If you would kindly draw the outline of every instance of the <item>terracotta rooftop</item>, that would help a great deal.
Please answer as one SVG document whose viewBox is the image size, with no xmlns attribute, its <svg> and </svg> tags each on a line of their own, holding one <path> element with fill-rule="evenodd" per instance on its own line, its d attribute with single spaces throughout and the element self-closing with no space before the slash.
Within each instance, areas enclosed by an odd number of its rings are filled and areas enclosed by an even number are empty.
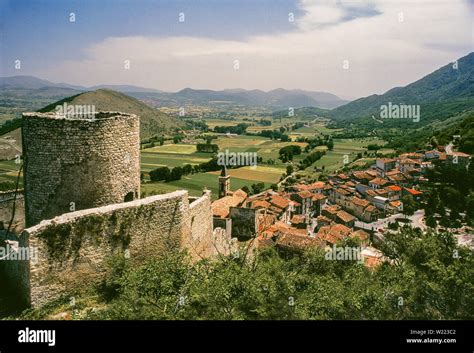
<svg viewBox="0 0 474 353">
<path fill-rule="evenodd" d="M 416 161 L 412 159 L 406 158 L 402 158 L 401 160 L 400 158 L 399 164 L 419 164 L 419 161 Z"/>
<path fill-rule="evenodd" d="M 401 201 L 393 201 L 389 202 L 389 205 L 393 207 L 397 207 L 397 208 L 401 206 L 402 202 L 401 204 Z"/>
<path fill-rule="evenodd" d="M 334 244 L 343 239 L 346 237 L 348 237 L 351 232 L 351 229 L 341 224 L 334 224 L 330 226 L 322 226 L 317 234 L 318 236 L 321 240 L 324 240 L 332 244 Z"/>
<path fill-rule="evenodd" d="M 317 222 L 325 222 L 329 224 L 330 222 L 331 224 L 331 220 L 325 216 L 324 215 L 320 215 L 316 218 Z"/>
<path fill-rule="evenodd" d="M 371 175 L 364 171 L 355 171 L 351 174 L 357 179 L 364 179 L 369 180 L 373 178 Z"/>
<path fill-rule="evenodd" d="M 313 194 L 309 191 L 307 190 L 305 190 L 298 193 L 298 194 L 301 198 L 305 199 L 307 198 L 311 198 Z"/>
<path fill-rule="evenodd" d="M 388 180 L 381 178 L 375 178 L 371 180 L 370 179 L 369 183 L 382 186 L 388 183 Z"/>
<path fill-rule="evenodd" d="M 382 161 L 384 163 L 389 163 L 397 161 L 395 160 L 397 159 L 389 158 L 378 158 L 380 159 L 376 159 Z"/>
<path fill-rule="evenodd" d="M 351 193 L 343 188 L 338 188 L 334 191 L 338 193 L 346 196 L 351 194 Z"/>
<path fill-rule="evenodd" d="M 369 233 L 366 232 L 362 230 L 359 230 L 355 231 L 350 234 L 350 238 L 358 238 L 362 241 L 367 241 L 365 240 L 369 239 Z"/>
<path fill-rule="evenodd" d="M 412 195 L 419 195 L 424 194 L 420 191 L 409 188 L 406 188 L 404 189 Z"/>
<path fill-rule="evenodd" d="M 336 213 L 337 217 L 342 220 L 342 221 L 346 223 L 354 221 L 356 218 L 350 214 L 345 211 L 342 210 Z"/>
<path fill-rule="evenodd" d="M 369 201 L 365 200 L 366 199 L 361 199 L 355 196 L 351 199 L 353 203 L 359 206 L 366 207 L 370 204 Z"/>
<path fill-rule="evenodd" d="M 333 206 L 326 207 L 324 210 L 328 212 L 328 213 L 335 214 L 340 210 L 341 210 L 341 207 L 338 205 L 331 205 Z"/>
<path fill-rule="evenodd" d="M 291 223 L 294 224 L 298 224 L 305 223 L 306 220 L 304 215 L 294 215 L 291 219 Z"/>
<path fill-rule="evenodd" d="M 395 185 L 388 186 L 389 189 L 393 191 L 401 191 L 401 187 L 400 187 L 396 185 Z"/>
<path fill-rule="evenodd" d="M 318 247 L 322 247 L 323 245 L 320 240 L 314 237 L 310 237 L 306 235 L 286 234 L 282 234 L 278 239 L 276 243 L 277 246 L 286 249 L 298 251 L 303 251 L 316 248 Z"/>
<path fill-rule="evenodd" d="M 322 200 L 328 198 L 325 195 L 321 194 L 317 193 L 319 194 L 315 194 L 312 196 L 312 200 L 315 201 Z"/>
<path fill-rule="evenodd" d="M 212 212 L 214 217 L 226 218 L 229 215 L 230 207 L 237 207 L 241 205 L 245 199 L 245 198 L 241 196 L 236 192 L 230 196 L 226 196 L 214 201 L 211 205 Z"/>
<path fill-rule="evenodd" d="M 271 199 L 268 201 L 272 204 L 280 208 L 285 209 L 289 206 L 289 204 L 290 200 L 287 199 L 278 195 L 272 195 Z"/>
<path fill-rule="evenodd" d="M 364 211 L 365 212 L 372 212 L 377 211 L 377 209 L 374 205 L 370 205 L 366 207 Z"/>
<path fill-rule="evenodd" d="M 255 200 L 257 201 L 253 201 L 251 205 L 253 209 L 264 208 L 268 208 L 272 205 L 270 203 L 264 200 Z"/>
<path fill-rule="evenodd" d="M 418 159 L 423 158 L 424 155 L 420 153 L 412 152 L 408 153 L 405 153 L 400 155 L 401 158 L 413 158 Z"/>
</svg>

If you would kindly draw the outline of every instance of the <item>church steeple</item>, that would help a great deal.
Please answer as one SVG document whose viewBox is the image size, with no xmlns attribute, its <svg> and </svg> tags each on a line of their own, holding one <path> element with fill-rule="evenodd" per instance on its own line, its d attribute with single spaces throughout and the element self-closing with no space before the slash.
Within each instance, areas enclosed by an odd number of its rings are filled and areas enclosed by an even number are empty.
<svg viewBox="0 0 474 353">
<path fill-rule="evenodd" d="M 227 171 L 227 169 L 225 165 L 223 165 L 220 176 L 219 177 L 219 198 L 221 198 L 227 196 L 227 195 L 230 190 L 230 176 Z"/>
</svg>

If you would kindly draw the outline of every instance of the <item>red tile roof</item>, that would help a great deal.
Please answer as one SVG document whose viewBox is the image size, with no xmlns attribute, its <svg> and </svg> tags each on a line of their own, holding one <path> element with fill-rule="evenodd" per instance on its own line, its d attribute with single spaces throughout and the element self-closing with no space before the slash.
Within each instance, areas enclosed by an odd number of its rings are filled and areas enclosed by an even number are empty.
<svg viewBox="0 0 474 353">
<path fill-rule="evenodd" d="M 350 222 L 355 221 L 356 218 L 350 214 L 342 210 L 338 212 L 337 212 L 336 216 L 340 219 L 345 223 L 349 223 Z"/>
<path fill-rule="evenodd" d="M 424 194 L 420 191 L 414 190 L 415 189 L 406 188 L 404 189 L 412 195 L 419 195 Z"/>
<path fill-rule="evenodd" d="M 278 195 L 272 195 L 271 199 L 268 201 L 272 204 L 280 208 L 284 209 L 288 208 L 290 200 L 287 199 Z"/>
<path fill-rule="evenodd" d="M 351 232 L 351 229 L 341 224 L 334 224 L 330 226 L 325 226 L 321 227 L 318 233 L 317 232 L 318 237 L 332 244 L 334 244 L 348 236 Z"/>
<path fill-rule="evenodd" d="M 229 215 L 230 207 L 237 207 L 241 205 L 245 199 L 239 196 L 235 193 L 232 195 L 223 197 L 213 202 L 211 205 L 212 212 L 215 217 L 225 218 Z"/>
<path fill-rule="evenodd" d="M 369 201 L 365 200 L 366 199 L 361 199 L 355 196 L 351 199 L 354 204 L 359 206 L 366 207 L 370 204 Z"/>
<path fill-rule="evenodd" d="M 301 198 L 305 199 L 307 198 L 311 198 L 313 194 L 309 191 L 307 190 L 305 190 L 298 193 L 298 194 Z"/>
<path fill-rule="evenodd" d="M 290 234 L 286 233 L 281 235 L 277 240 L 276 245 L 278 247 L 290 250 L 298 251 L 299 252 L 323 246 L 322 242 L 318 239 L 314 237 L 310 237 L 306 235 L 302 235 Z"/>
<path fill-rule="evenodd" d="M 401 191 L 401 187 L 400 187 L 396 185 L 392 185 L 387 187 L 393 191 Z"/>
</svg>

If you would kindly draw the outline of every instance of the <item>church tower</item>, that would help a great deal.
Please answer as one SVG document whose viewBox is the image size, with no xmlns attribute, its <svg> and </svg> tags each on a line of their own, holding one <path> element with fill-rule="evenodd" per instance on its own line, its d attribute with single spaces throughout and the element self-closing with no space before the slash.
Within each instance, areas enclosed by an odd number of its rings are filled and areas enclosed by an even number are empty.
<svg viewBox="0 0 474 353">
<path fill-rule="evenodd" d="M 226 197 L 230 190 L 230 176 L 227 171 L 225 164 L 222 169 L 221 173 L 219 177 L 219 198 Z"/>
</svg>

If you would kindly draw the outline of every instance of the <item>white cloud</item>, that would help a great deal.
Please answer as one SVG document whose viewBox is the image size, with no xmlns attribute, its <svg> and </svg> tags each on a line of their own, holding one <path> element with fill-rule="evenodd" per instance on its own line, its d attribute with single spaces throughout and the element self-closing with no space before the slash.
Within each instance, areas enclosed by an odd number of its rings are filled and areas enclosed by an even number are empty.
<svg viewBox="0 0 474 353">
<path fill-rule="evenodd" d="M 186 87 L 220 89 L 233 87 L 269 89 L 280 87 L 326 91 L 342 95 L 358 97 L 383 92 L 395 86 L 407 84 L 449 62 L 472 51 L 472 12 L 468 1 L 454 0 L 398 1 L 380 1 L 369 4 L 379 13 L 372 16 L 362 16 L 349 21 L 345 20 L 348 8 L 356 14 L 369 6 L 359 1 L 304 1 L 299 6 L 306 12 L 295 21 L 295 32 L 253 36 L 243 41 L 213 39 L 198 37 L 123 37 L 109 38 L 86 49 L 86 59 L 66 62 L 43 72 L 42 76 L 52 80 L 89 85 L 104 83 L 111 84 L 131 84 L 168 90 L 178 90 Z M 125 70 L 122 63 L 127 59 L 131 60 L 131 70 Z M 344 70 L 342 66 L 343 60 L 349 60 L 349 70 Z M 234 70 L 234 60 L 240 60 L 240 70 Z M 398 21 L 402 12 L 403 22 Z"/>
</svg>

